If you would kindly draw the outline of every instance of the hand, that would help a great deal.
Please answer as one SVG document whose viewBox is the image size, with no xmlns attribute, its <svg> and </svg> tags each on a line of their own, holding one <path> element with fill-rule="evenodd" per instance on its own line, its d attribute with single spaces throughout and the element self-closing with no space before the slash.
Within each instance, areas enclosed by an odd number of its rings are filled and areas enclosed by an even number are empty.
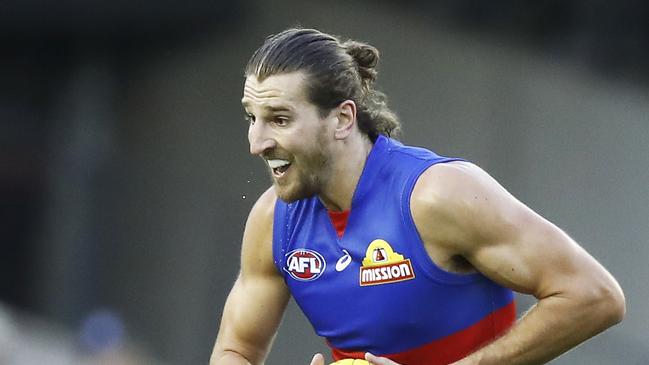
<svg viewBox="0 0 649 365">
<path fill-rule="evenodd" d="M 365 354 L 365 358 L 370 364 L 375 365 L 401 365 L 387 358 L 383 357 L 378 357 L 368 352 Z"/>
<path fill-rule="evenodd" d="M 316 353 L 312 359 L 310 365 L 325 365 L 324 358 L 324 357 L 322 354 L 318 353 Z"/>
</svg>

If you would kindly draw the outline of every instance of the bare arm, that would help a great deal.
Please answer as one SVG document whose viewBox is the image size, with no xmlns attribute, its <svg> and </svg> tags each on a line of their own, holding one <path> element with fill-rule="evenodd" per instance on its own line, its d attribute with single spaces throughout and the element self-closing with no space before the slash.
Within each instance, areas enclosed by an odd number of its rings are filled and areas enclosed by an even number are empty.
<svg viewBox="0 0 649 365">
<path fill-rule="evenodd" d="M 241 257 L 241 271 L 226 301 L 219 331 L 210 361 L 212 365 L 262 364 L 268 353 L 289 298 L 289 293 L 273 262 L 272 251 L 272 227 L 275 198 L 275 194 L 270 188 L 257 202 L 250 213 L 244 233 Z"/>
<path fill-rule="evenodd" d="M 564 232 L 517 200 L 484 171 L 469 163 L 460 162 L 433 166 L 422 175 L 413 191 L 412 206 L 413 216 L 426 245 L 462 256 L 479 271 L 496 282 L 519 292 L 534 295 L 539 301 L 507 334 L 455 364 L 459 365 L 486 364 L 537 364 L 546 362 L 620 321 L 624 317 L 625 303 L 623 293 L 614 278 L 592 257 Z"/>
</svg>

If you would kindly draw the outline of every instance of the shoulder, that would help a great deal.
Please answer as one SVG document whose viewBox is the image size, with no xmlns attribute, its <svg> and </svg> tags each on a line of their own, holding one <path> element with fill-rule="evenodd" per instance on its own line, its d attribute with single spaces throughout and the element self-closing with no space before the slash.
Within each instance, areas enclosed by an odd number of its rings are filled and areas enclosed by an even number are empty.
<svg viewBox="0 0 649 365">
<path fill-rule="evenodd" d="M 261 224 L 272 224 L 277 197 L 275 192 L 274 187 L 271 186 L 259 197 L 253 206 L 250 212 L 248 219 L 248 223 Z"/>
<path fill-rule="evenodd" d="M 500 234 L 509 228 L 523 205 L 510 194 L 492 177 L 477 165 L 462 160 L 432 165 L 417 180 L 410 201 L 413 218 L 425 242 L 434 241 L 438 244 L 451 246 L 460 253 L 471 248 L 466 245 L 473 245 L 493 240 L 495 235 Z"/>
<path fill-rule="evenodd" d="M 429 209 L 442 210 L 453 208 L 458 208 L 465 204 L 473 205 L 488 198 L 490 193 L 503 189 L 491 176 L 475 164 L 464 161 L 453 161 L 433 165 L 426 169 L 418 179 L 413 190 L 412 199 L 413 203 L 423 205 Z"/>
<path fill-rule="evenodd" d="M 252 268 L 260 269 L 269 273 L 274 271 L 272 252 L 273 226 L 274 209 L 277 198 L 273 186 L 264 192 L 255 203 L 250 212 L 245 227 L 241 249 L 242 269 L 244 273 L 248 271 Z"/>
</svg>

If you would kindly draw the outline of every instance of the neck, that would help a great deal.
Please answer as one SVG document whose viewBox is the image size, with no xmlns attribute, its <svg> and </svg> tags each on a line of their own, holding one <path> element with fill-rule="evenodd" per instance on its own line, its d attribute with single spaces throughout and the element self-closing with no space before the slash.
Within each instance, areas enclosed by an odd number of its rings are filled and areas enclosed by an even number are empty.
<svg viewBox="0 0 649 365">
<path fill-rule="evenodd" d="M 334 158 L 335 164 L 332 170 L 332 175 L 327 185 L 319 195 L 320 199 L 327 209 L 333 211 L 343 211 L 351 208 L 352 199 L 357 185 L 364 168 L 367 158 L 373 146 L 372 142 L 364 135 L 356 135 L 352 137 L 341 141 L 340 147 L 336 149 Z"/>
</svg>

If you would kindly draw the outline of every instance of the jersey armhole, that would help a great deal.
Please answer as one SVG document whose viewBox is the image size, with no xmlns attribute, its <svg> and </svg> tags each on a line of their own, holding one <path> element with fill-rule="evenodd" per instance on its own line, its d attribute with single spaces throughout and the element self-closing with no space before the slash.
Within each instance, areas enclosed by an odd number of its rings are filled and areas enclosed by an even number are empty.
<svg viewBox="0 0 649 365">
<path fill-rule="evenodd" d="M 286 249 L 286 243 L 289 236 L 287 231 L 289 226 L 287 221 L 288 217 L 287 211 L 289 206 L 278 198 L 275 203 L 273 222 L 273 234 L 272 247 L 274 264 L 282 277 L 284 277 L 285 272 L 283 271 Z"/>
<path fill-rule="evenodd" d="M 441 159 L 423 161 L 408 178 L 402 192 L 401 201 L 402 218 L 405 226 L 412 231 L 412 237 L 416 237 L 416 242 L 412 242 L 412 247 L 413 251 L 419 258 L 414 262 L 429 278 L 439 283 L 449 285 L 459 285 L 472 283 L 484 277 L 479 273 L 462 274 L 449 272 L 439 267 L 430 257 L 424 246 L 424 243 L 414 221 L 410 208 L 410 201 L 414 187 L 420 176 L 430 167 L 436 164 L 457 161 L 467 161 L 459 158 L 439 158 Z"/>
</svg>

